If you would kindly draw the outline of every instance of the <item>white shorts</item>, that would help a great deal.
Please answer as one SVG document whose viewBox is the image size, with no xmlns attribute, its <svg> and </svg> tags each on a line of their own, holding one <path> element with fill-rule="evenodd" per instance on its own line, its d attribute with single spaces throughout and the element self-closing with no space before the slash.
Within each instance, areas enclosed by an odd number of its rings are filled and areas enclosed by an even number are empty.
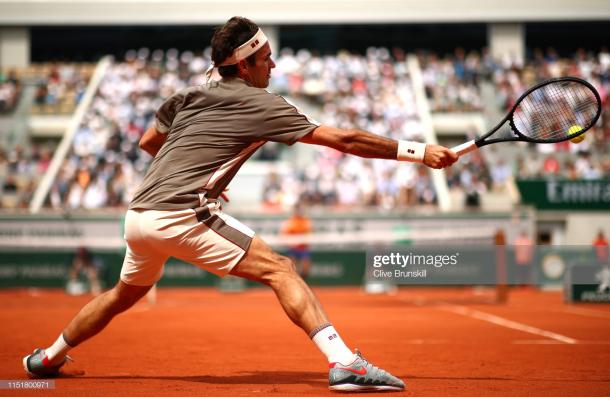
<svg viewBox="0 0 610 397">
<path fill-rule="evenodd" d="M 127 284 L 138 286 L 149 286 L 154 284 L 162 277 L 164 264 L 169 257 L 174 257 L 194 265 L 222 277 L 229 273 L 239 262 L 247 251 L 254 235 L 253 230 L 216 208 L 211 214 L 207 206 L 195 210 L 191 209 L 172 211 L 142 210 L 128 210 L 125 219 L 125 237 L 127 248 L 120 279 Z"/>
</svg>

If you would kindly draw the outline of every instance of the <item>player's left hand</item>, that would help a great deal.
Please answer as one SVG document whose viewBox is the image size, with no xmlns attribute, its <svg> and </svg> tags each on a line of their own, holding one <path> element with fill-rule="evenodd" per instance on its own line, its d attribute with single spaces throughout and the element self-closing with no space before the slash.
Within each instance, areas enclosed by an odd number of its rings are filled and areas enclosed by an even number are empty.
<svg viewBox="0 0 610 397">
<path fill-rule="evenodd" d="M 436 169 L 441 169 L 452 165 L 458 158 L 457 154 L 451 150 L 443 146 L 437 145 L 427 144 L 424 155 L 423 163 L 429 167 Z"/>
</svg>

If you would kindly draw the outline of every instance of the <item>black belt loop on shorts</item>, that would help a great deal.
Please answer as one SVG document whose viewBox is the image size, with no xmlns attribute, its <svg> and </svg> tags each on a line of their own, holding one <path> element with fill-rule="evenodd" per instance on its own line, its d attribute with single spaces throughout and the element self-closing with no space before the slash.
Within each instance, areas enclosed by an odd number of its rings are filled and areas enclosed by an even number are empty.
<svg viewBox="0 0 610 397">
<path fill-rule="evenodd" d="M 196 217 L 199 222 L 204 222 L 209 219 L 212 215 L 207 205 L 203 205 L 205 206 L 195 208 L 194 210 L 196 214 Z"/>
</svg>

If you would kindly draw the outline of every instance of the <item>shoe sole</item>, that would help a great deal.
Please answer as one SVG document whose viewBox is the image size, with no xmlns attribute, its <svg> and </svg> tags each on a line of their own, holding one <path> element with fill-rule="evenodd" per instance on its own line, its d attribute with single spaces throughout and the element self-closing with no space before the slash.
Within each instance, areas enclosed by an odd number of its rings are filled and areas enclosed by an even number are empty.
<svg viewBox="0 0 610 397">
<path fill-rule="evenodd" d="M 329 390 L 333 391 L 344 392 L 359 392 L 382 391 L 392 391 L 396 392 L 405 390 L 406 389 L 394 386 L 385 385 L 381 386 L 371 385 L 344 384 L 343 384 L 338 385 L 329 386 Z"/>
</svg>

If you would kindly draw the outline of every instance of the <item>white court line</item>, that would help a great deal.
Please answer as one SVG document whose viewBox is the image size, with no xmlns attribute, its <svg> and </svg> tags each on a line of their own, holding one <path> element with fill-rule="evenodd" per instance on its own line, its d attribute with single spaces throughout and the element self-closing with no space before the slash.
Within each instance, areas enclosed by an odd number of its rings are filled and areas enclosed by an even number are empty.
<svg viewBox="0 0 610 397">
<path fill-rule="evenodd" d="M 434 344 L 432 345 L 441 344 L 447 344 L 452 343 L 448 340 L 440 339 L 411 339 L 409 340 L 401 341 L 401 343 L 419 345 L 425 345 Z"/>
<path fill-rule="evenodd" d="M 563 335 L 548 331 L 504 318 L 498 316 L 461 306 L 443 306 L 438 309 L 462 315 L 487 322 L 504 327 L 542 336 L 568 344 L 577 344 L 577 340 Z"/>
<path fill-rule="evenodd" d="M 512 342 L 513 344 L 538 345 L 558 345 L 563 343 L 555 340 L 543 339 L 541 340 L 513 340 Z"/>
<path fill-rule="evenodd" d="M 543 340 L 513 340 L 512 342 L 513 344 L 536 345 L 558 345 L 563 343 L 558 341 L 545 339 Z M 606 340 L 597 340 L 599 341 L 591 340 L 590 341 L 584 340 L 578 340 L 577 343 L 579 345 L 610 345 L 610 341 Z"/>
<path fill-rule="evenodd" d="M 599 318 L 610 319 L 610 313 L 608 312 L 593 309 L 577 308 L 569 307 L 571 308 L 556 309 L 553 311 L 580 315 L 585 316 Z"/>
</svg>

